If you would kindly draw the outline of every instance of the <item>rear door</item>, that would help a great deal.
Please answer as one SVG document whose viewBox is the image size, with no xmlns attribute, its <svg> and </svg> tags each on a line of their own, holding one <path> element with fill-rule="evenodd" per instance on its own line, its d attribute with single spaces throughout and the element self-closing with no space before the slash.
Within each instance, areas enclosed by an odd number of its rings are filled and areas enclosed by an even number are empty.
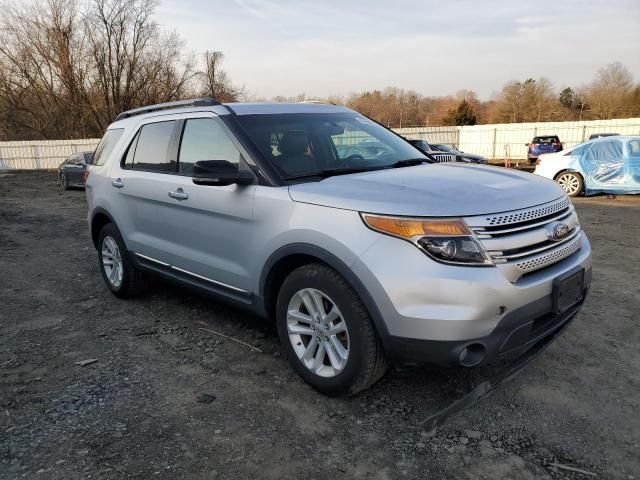
<svg viewBox="0 0 640 480">
<path fill-rule="evenodd" d="M 611 191 L 623 187 L 625 183 L 625 163 L 623 146 L 623 142 L 618 139 L 595 142 L 584 155 L 581 163 L 585 182 L 587 188 L 593 190 L 598 190 Z"/>
<path fill-rule="evenodd" d="M 118 215 L 117 222 L 129 250 L 154 259 L 162 263 L 171 264 L 175 262 L 175 250 L 166 239 L 167 229 L 171 228 L 171 219 L 167 217 L 165 212 L 170 182 L 177 174 L 177 163 L 173 147 L 179 120 L 162 118 L 148 120 L 139 126 L 122 159 L 111 171 L 111 184 L 115 193 L 112 198 L 116 205 L 113 209 Z"/>
</svg>

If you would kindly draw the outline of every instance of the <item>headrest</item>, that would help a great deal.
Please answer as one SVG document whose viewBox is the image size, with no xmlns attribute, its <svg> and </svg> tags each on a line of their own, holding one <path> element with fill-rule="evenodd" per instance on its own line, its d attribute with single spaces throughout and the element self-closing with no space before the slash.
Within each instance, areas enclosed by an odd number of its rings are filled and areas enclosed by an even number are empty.
<svg viewBox="0 0 640 480">
<path fill-rule="evenodd" d="M 309 146 L 308 136 L 306 131 L 302 130 L 291 130 L 284 133 L 280 141 L 280 149 L 283 155 L 300 154 L 304 154 Z"/>
</svg>

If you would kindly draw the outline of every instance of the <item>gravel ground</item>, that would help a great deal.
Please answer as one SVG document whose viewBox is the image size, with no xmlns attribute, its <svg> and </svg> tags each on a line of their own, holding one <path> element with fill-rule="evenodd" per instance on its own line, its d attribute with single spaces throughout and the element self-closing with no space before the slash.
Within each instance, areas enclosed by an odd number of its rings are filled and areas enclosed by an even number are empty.
<svg viewBox="0 0 640 480">
<path fill-rule="evenodd" d="M 158 281 L 146 297 L 123 302 L 110 294 L 99 275 L 97 258 L 85 225 L 86 204 L 83 191 L 59 192 L 53 174 L 0 174 L 0 478 L 277 478 L 367 478 L 461 478 L 597 478 L 640 479 L 640 335 L 637 323 L 640 306 L 640 197 L 598 197 L 574 201 L 594 248 L 594 277 L 591 295 L 581 313 L 560 338 L 520 374 L 481 403 L 457 415 L 435 432 L 425 433 L 420 424 L 425 418 L 461 395 L 468 380 L 465 372 L 421 370 L 390 371 L 376 387 L 354 398 L 332 399 L 317 394 L 296 376 L 282 357 L 273 325 L 238 310 Z M 260 348 L 260 353 L 200 329 L 215 330 Z M 96 360 L 82 367 L 75 362 Z"/>
</svg>

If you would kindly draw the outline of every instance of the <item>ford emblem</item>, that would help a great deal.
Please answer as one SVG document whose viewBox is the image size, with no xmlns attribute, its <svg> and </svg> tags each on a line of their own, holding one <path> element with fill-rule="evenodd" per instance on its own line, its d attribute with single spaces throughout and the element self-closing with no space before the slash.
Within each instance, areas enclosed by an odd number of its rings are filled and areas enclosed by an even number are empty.
<svg viewBox="0 0 640 480">
<path fill-rule="evenodd" d="M 566 237 L 570 231 L 570 227 L 565 223 L 556 221 L 548 225 L 546 229 L 546 233 L 548 238 L 553 241 L 559 241 Z"/>
</svg>

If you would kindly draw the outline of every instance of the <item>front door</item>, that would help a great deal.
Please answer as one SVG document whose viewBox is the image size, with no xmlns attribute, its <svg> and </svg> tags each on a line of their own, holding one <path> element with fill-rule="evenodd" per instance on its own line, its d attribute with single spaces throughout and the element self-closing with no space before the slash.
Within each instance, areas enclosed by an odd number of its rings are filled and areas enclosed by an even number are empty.
<svg viewBox="0 0 640 480">
<path fill-rule="evenodd" d="M 167 196 L 167 214 L 171 216 L 171 228 L 166 235 L 170 244 L 175 245 L 177 259 L 174 265 L 185 271 L 236 289 L 251 291 L 252 275 L 250 269 L 252 254 L 250 247 L 253 237 L 253 204 L 255 185 L 206 186 L 194 184 L 192 180 L 193 167 L 196 162 L 210 160 L 226 161 L 238 168 L 246 168 L 241 154 L 223 123 L 215 116 L 185 119 L 179 131 L 178 172 L 169 183 L 171 192 L 178 193 L 177 198 Z"/>
</svg>

